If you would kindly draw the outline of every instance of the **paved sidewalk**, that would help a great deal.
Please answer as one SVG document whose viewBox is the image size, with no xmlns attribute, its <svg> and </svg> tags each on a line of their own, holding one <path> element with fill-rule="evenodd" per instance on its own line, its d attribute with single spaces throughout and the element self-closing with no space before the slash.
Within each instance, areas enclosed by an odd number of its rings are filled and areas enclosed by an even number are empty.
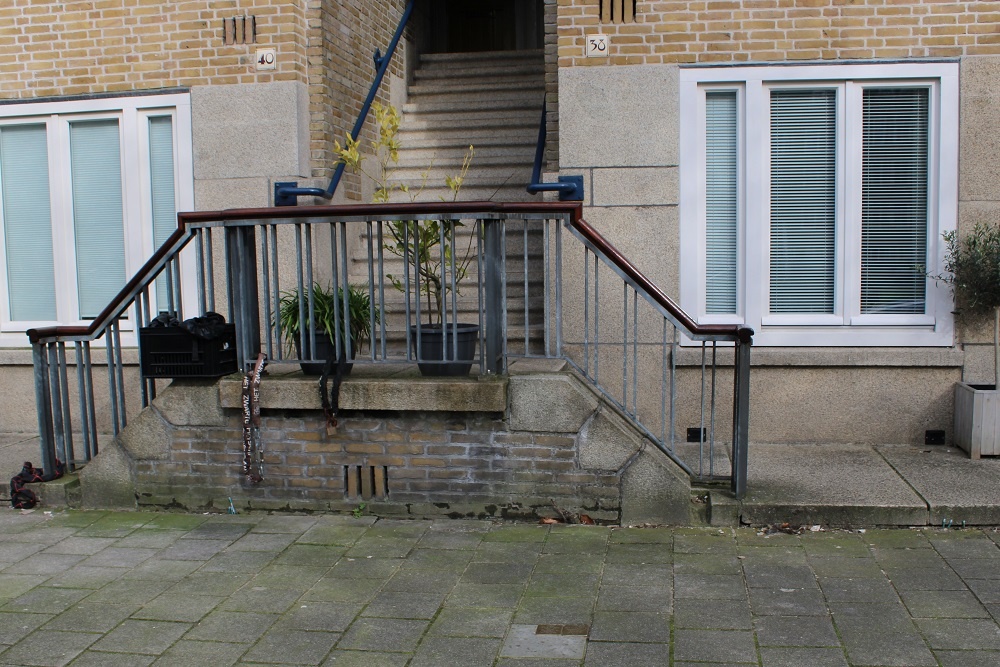
<svg viewBox="0 0 1000 667">
<path fill-rule="evenodd" d="M 987 530 L 902 529 L 762 535 L 753 529 L 554 527 L 457 521 L 390 521 L 344 516 L 190 515 L 162 513 L 54 512 L 0 511 L 0 665 L 224 665 L 277 664 L 356 666 L 613 667 L 617 665 L 756 665 L 767 667 L 870 665 L 970 667 L 1000 664 L 1000 534 Z"/>
</svg>

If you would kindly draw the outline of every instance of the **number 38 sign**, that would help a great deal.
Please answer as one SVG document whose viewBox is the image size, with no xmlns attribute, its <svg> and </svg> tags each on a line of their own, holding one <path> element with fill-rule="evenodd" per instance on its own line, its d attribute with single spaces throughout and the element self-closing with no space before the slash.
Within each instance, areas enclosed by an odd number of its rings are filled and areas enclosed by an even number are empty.
<svg viewBox="0 0 1000 667">
<path fill-rule="evenodd" d="M 604 57 L 609 55 L 609 41 L 608 36 L 601 34 L 586 35 L 586 57 Z"/>
</svg>

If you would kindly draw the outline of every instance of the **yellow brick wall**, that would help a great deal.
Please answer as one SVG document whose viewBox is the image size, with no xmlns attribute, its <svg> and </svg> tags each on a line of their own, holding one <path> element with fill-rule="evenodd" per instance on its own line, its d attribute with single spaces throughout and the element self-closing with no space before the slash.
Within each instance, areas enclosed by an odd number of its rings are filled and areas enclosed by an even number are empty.
<svg viewBox="0 0 1000 667">
<path fill-rule="evenodd" d="M 317 10 L 309 25 L 309 60 L 311 152 L 314 176 L 330 178 L 335 163 L 332 150 L 334 139 L 344 144 L 346 133 L 352 129 L 376 73 L 372 57 L 376 48 L 385 52 L 405 7 L 406 0 L 316 0 L 309 4 Z M 404 76 L 402 55 L 404 44 L 402 39 L 377 97 L 383 103 L 388 103 L 389 75 Z M 346 174 L 338 190 L 354 200 L 360 197 L 360 183 L 358 178 Z M 366 144 L 373 136 L 374 119 L 369 115 L 362 137 Z"/>
<path fill-rule="evenodd" d="M 951 1 L 947 0 L 637 0 L 636 22 L 625 24 L 600 23 L 599 16 L 600 0 L 558 0 L 559 66 L 682 63 L 940 57 L 1000 54 L 1000 3 L 996 0 Z M 585 36 L 594 33 L 608 34 L 611 46 L 609 58 L 587 58 L 584 54 Z"/>
<path fill-rule="evenodd" d="M 179 86 L 218 85 L 307 79 L 306 28 L 306 3 L 294 0 L 4 0 L 0 2 L 0 99 L 45 97 L 152 89 Z M 223 40 L 223 19 L 245 15 L 256 15 L 257 44 L 225 44 Z M 279 55 L 275 71 L 256 72 L 254 58 L 256 47 L 275 46 Z"/>
</svg>

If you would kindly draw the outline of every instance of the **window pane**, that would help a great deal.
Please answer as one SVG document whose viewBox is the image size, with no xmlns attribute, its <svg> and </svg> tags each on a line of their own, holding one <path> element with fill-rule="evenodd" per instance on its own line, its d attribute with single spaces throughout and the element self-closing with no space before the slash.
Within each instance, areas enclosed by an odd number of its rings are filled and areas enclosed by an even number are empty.
<svg viewBox="0 0 1000 667">
<path fill-rule="evenodd" d="M 124 224 L 123 212 L 119 128 L 117 120 L 77 121 L 70 124 L 71 170 L 80 318 L 95 318 L 125 284 Z"/>
<path fill-rule="evenodd" d="M 46 126 L 38 125 L 6 126 L 0 130 L 0 181 L 2 185 L 3 227 L 6 256 L 10 318 L 15 321 L 49 321 L 57 319 L 55 298 L 53 248 L 51 226 Z"/>
<path fill-rule="evenodd" d="M 770 181 L 770 313 L 834 313 L 836 196 L 836 90 L 773 90 L 770 97 L 771 166 Z"/>
<path fill-rule="evenodd" d="M 159 248 L 176 228 L 176 217 L 174 172 L 172 118 L 168 116 L 149 118 L 149 141 L 153 242 L 153 251 Z M 156 280 L 157 310 L 162 311 L 168 308 L 166 279 L 164 274 Z"/>
<path fill-rule="evenodd" d="M 926 266 L 928 162 L 929 89 L 865 89 L 863 94 L 862 241 L 861 284 L 861 313 L 925 313 L 925 280 L 919 267 Z"/>
<path fill-rule="evenodd" d="M 706 94 L 706 313 L 737 313 L 737 96 L 736 91 L 713 91 Z"/>
</svg>

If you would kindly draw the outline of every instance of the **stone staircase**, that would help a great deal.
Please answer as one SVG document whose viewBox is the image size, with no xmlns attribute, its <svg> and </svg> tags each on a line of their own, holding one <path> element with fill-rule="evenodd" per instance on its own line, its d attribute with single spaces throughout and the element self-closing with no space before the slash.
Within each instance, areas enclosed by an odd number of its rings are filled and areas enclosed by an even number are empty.
<svg viewBox="0 0 1000 667">
<path fill-rule="evenodd" d="M 544 67 L 542 50 L 496 52 L 423 55 L 408 91 L 408 103 L 401 108 L 400 149 L 392 181 L 408 186 L 410 193 L 394 192 L 393 201 L 452 201 L 454 195 L 445 184 L 446 176 L 458 176 L 470 144 L 476 150 L 459 195 L 459 201 L 538 201 L 524 190 L 530 181 L 544 92 Z M 509 324 L 514 338 L 523 338 L 524 306 L 524 233 L 521 225 L 508 221 L 507 252 Z M 459 321 L 477 322 L 475 245 L 469 224 L 457 236 L 456 246 L 463 250 L 471 246 L 473 253 L 468 275 L 461 285 L 458 299 Z M 397 340 L 403 336 L 404 307 L 402 294 L 390 288 L 386 292 L 386 322 Z M 540 268 L 529 275 L 529 298 L 536 301 L 542 297 L 543 276 Z M 367 283 L 366 252 L 357 253 L 351 270 L 358 283 Z M 529 260 L 541 256 L 541 234 L 528 230 Z M 385 253 L 385 272 L 395 275 L 402 274 L 402 260 Z M 541 327 L 532 323 L 530 339 L 541 341 Z M 359 248 L 365 248 L 368 240 L 360 239 Z"/>
</svg>

